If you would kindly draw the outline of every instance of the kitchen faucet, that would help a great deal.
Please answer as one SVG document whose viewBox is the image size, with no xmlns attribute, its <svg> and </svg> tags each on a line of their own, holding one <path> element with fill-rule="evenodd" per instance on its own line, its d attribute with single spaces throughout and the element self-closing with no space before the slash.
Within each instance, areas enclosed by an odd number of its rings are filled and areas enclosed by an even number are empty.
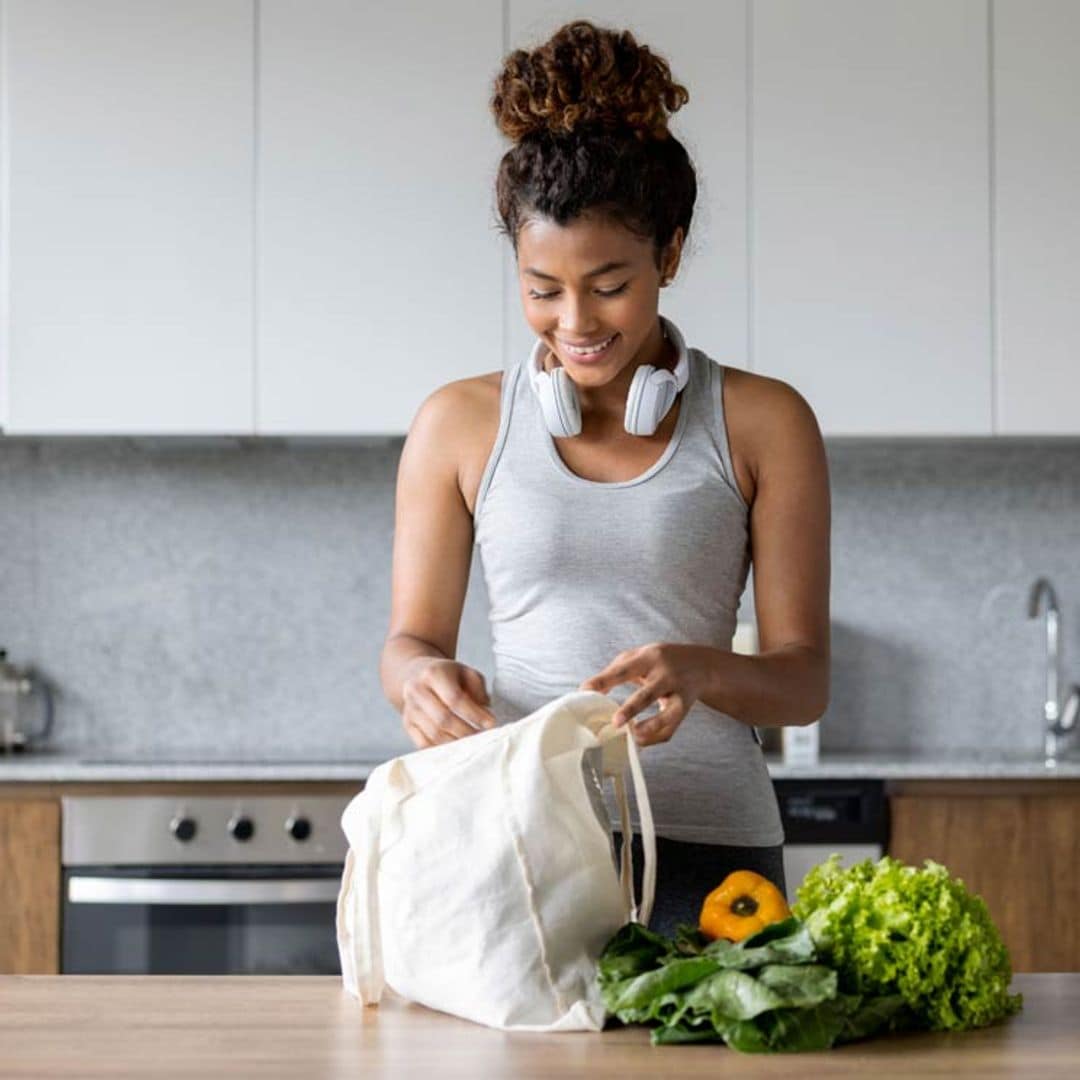
<svg viewBox="0 0 1080 1080">
<path fill-rule="evenodd" d="M 1029 599 L 1029 618 L 1035 618 L 1039 615 L 1040 604 L 1044 597 L 1046 601 L 1046 637 L 1047 647 L 1046 696 L 1043 708 L 1044 720 L 1044 750 L 1045 764 L 1050 767 L 1056 765 L 1059 751 L 1059 740 L 1075 729 L 1080 711 L 1080 685 L 1073 684 L 1063 709 L 1060 703 L 1059 689 L 1060 679 L 1060 643 L 1059 636 L 1060 610 L 1055 590 L 1047 578 L 1041 577 L 1033 583 Z"/>
</svg>

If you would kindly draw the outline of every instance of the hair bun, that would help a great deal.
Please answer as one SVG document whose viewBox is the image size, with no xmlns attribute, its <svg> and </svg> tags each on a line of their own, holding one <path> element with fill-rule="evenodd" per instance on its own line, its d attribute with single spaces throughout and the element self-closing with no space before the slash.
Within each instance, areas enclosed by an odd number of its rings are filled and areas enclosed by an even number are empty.
<svg viewBox="0 0 1080 1080">
<path fill-rule="evenodd" d="M 590 130 L 626 130 L 641 138 L 667 138 L 669 115 L 690 100 L 687 88 L 673 81 L 668 63 L 644 45 L 639 45 L 631 32 L 599 28 L 585 19 L 565 24 L 545 43 L 530 51 L 519 49 L 509 55 L 496 79 L 491 107 L 501 133 L 517 142 L 528 135 L 546 131 L 557 135 Z"/>
</svg>

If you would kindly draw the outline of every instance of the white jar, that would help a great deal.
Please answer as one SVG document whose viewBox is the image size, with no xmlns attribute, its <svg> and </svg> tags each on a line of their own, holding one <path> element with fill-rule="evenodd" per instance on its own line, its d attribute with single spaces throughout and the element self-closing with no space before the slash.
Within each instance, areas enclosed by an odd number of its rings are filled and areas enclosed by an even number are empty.
<svg viewBox="0 0 1080 1080">
<path fill-rule="evenodd" d="M 787 766 L 797 766 L 816 765 L 819 760 L 820 738 L 820 720 L 804 726 L 783 726 L 781 738 L 783 764 Z"/>
</svg>

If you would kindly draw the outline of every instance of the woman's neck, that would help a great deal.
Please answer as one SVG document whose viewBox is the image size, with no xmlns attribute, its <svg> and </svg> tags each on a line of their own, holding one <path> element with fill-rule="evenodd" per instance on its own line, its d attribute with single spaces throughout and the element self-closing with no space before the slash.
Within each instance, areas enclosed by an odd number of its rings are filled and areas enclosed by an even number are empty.
<svg viewBox="0 0 1080 1080">
<path fill-rule="evenodd" d="M 637 369 L 643 364 L 649 364 L 660 369 L 673 370 L 677 363 L 678 357 L 674 344 L 666 337 L 658 320 L 655 330 L 641 349 L 642 358 L 631 360 L 609 383 L 596 387 L 583 386 L 575 383 L 584 426 L 587 417 L 591 419 L 602 427 L 608 420 L 622 426 L 629 389 Z M 549 351 L 544 360 L 545 371 L 552 371 L 558 362 Z"/>
</svg>

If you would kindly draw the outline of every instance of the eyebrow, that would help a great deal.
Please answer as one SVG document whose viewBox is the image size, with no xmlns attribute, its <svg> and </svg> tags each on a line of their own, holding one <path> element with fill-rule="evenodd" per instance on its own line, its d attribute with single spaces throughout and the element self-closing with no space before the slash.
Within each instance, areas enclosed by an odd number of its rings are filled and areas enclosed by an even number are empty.
<svg viewBox="0 0 1080 1080">
<path fill-rule="evenodd" d="M 611 261 L 586 273 L 584 277 L 588 278 L 595 277 L 614 270 L 629 268 L 631 264 L 624 261 Z M 552 275 L 544 273 L 534 268 L 525 268 L 524 273 L 532 276 L 551 281 L 558 282 L 558 278 Z"/>
</svg>

